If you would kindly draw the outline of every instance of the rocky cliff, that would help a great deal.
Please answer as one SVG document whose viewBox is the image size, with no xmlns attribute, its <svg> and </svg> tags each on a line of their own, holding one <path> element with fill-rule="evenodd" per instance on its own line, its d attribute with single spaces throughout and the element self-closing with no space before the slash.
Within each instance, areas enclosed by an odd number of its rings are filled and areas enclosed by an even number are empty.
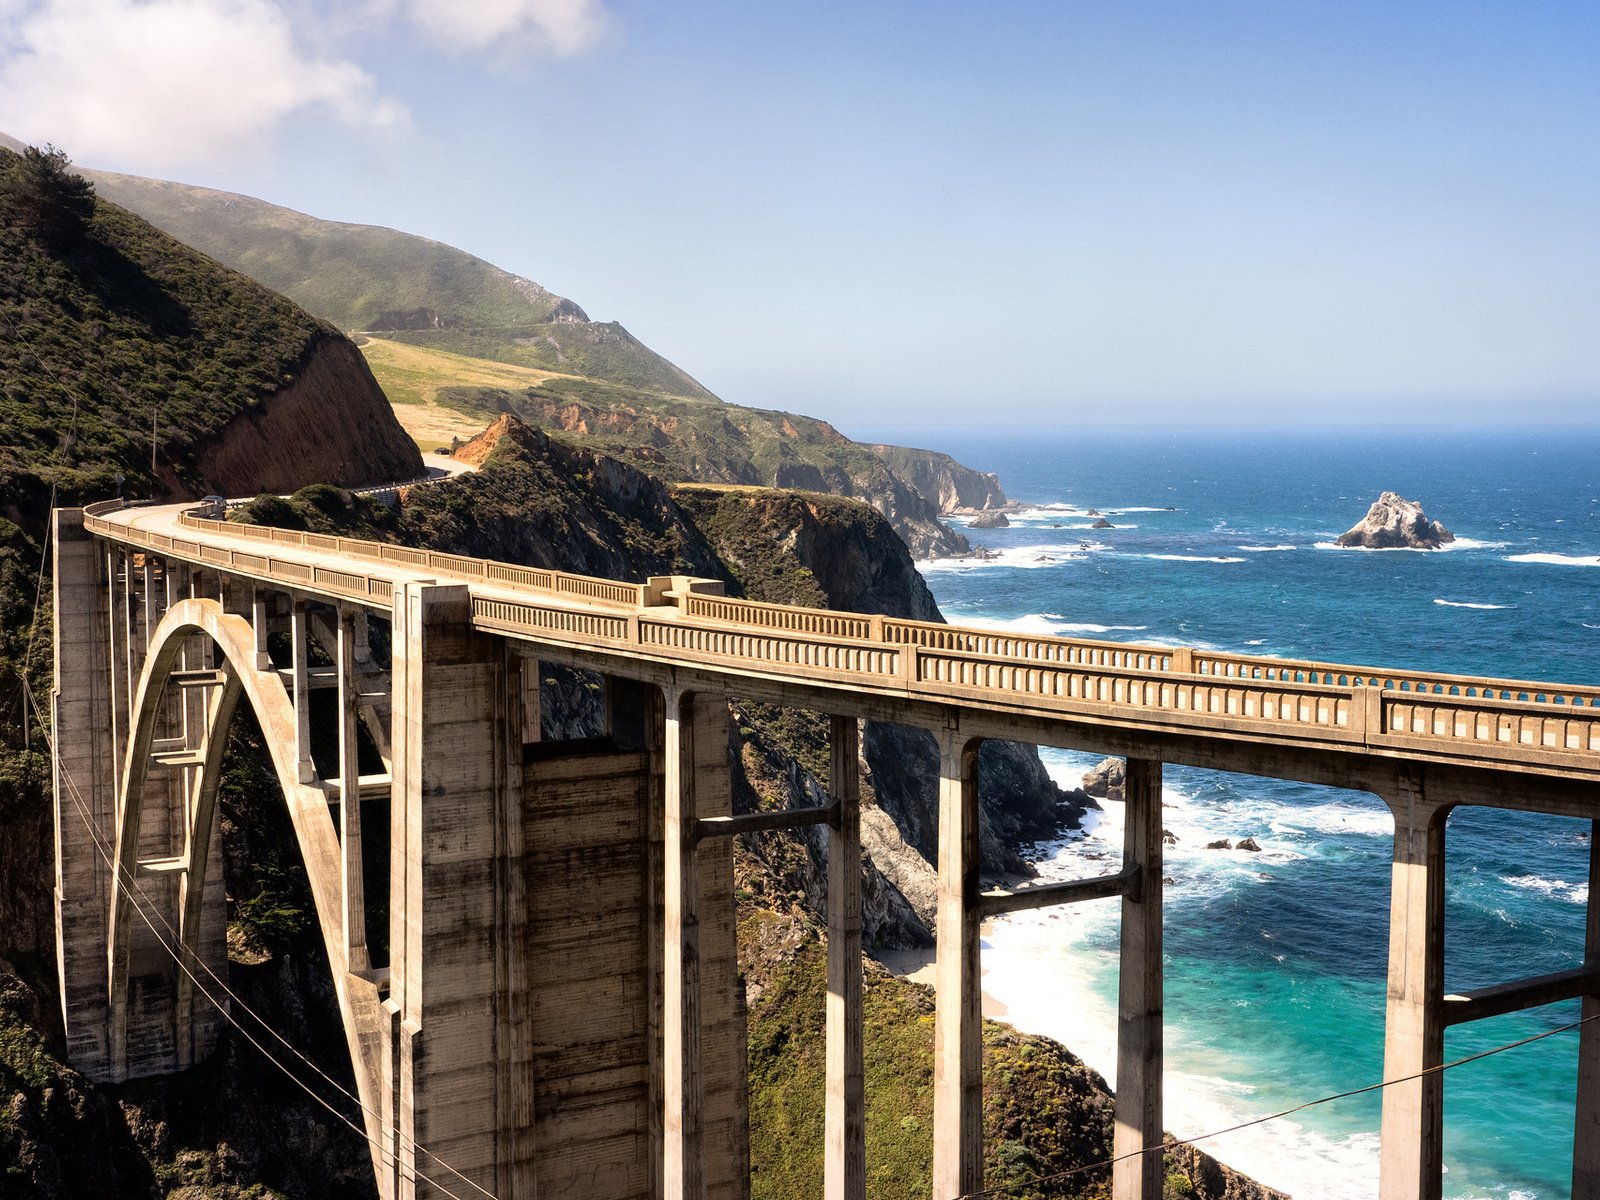
<svg viewBox="0 0 1600 1200">
<path fill-rule="evenodd" d="M 459 387 L 442 389 L 441 400 L 489 418 L 501 412 L 622 459 L 666 480 L 805 490 L 861 500 L 880 511 L 918 558 L 963 555 L 971 550 L 966 538 L 941 522 L 938 505 L 896 473 L 885 461 L 823 421 L 811 417 L 666 396 L 627 396 L 587 389 L 579 396 L 557 381 L 523 391 Z"/>
<path fill-rule="evenodd" d="M 875 443 L 870 449 L 887 463 L 892 471 L 937 505 L 941 513 L 1003 509 L 1009 504 L 996 474 L 973 470 L 942 452 Z"/>
</svg>

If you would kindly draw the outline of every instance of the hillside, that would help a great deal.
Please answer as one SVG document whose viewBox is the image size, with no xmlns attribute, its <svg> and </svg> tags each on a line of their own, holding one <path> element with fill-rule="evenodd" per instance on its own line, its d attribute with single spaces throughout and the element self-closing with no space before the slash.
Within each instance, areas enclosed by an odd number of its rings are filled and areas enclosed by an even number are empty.
<svg viewBox="0 0 1600 1200">
<path fill-rule="evenodd" d="M 865 501 L 884 515 L 917 558 L 963 555 L 971 550 L 966 538 L 941 523 L 939 505 L 904 480 L 873 449 L 848 439 L 825 421 L 795 414 L 666 397 L 642 399 L 618 389 L 576 385 L 562 378 L 553 378 L 523 388 L 447 387 L 440 389 L 437 401 L 486 421 L 507 412 L 525 422 L 630 461 L 669 481 L 731 484 L 806 490 Z"/>
<path fill-rule="evenodd" d="M 330 1138 L 326 1114 L 313 1100 L 272 1076 L 237 1042 L 193 1073 L 114 1088 L 96 1088 L 64 1065 L 55 961 L 53 817 L 44 727 L 26 714 L 25 694 L 47 711 L 51 686 L 50 583 L 45 535 L 51 502 L 77 504 L 124 494 L 176 496 L 297 486 L 321 477 L 352 483 L 417 475 L 422 464 L 356 349 L 339 331 L 84 188 L 64 166 L 0 151 L 0 889 L 0 1197 L 198 1195 L 230 1200 L 286 1194 L 365 1198 L 371 1191 L 370 1161 L 361 1144 Z M 222 794 L 228 890 L 244 928 L 252 911 L 274 917 L 278 936 L 292 921 L 292 904 L 263 903 L 281 860 L 294 852 L 280 798 L 250 772 L 251 722 L 240 720 Z M 277 1027 L 314 1052 L 343 1041 L 319 1016 L 331 994 L 331 980 L 313 939 L 303 951 L 237 970 L 231 984 Z"/>
<path fill-rule="evenodd" d="M 313 470 L 334 481 L 351 484 L 419 474 L 420 458 L 405 439 L 364 362 L 341 333 L 251 280 L 221 266 L 102 198 L 80 230 L 57 245 L 39 236 L 13 213 L 0 226 L 0 323 L 6 335 L 0 342 L 0 501 L 10 519 L 24 525 L 43 521 L 36 507 L 56 484 L 65 500 L 118 494 L 119 481 L 128 495 L 195 495 L 297 485 Z M 325 427 L 334 423 L 364 433 L 336 454 Z M 22 170 L 23 159 L 0 149 L 0 168 L 9 176 Z"/>
<path fill-rule="evenodd" d="M 388 228 L 323 220 L 250 197 L 183 184 L 106 172 L 84 171 L 102 193 L 194 247 L 284 295 L 344 330 L 381 333 L 435 348 L 527 366 L 586 375 L 646 391 L 710 399 L 712 395 L 687 374 L 643 345 L 615 322 L 593 322 L 577 304 L 452 246 Z"/>
<path fill-rule="evenodd" d="M 971 483 L 985 477 L 931 452 L 859 445 L 815 418 L 725 404 L 681 369 L 639 342 L 620 323 L 592 321 L 578 304 L 451 246 L 391 229 L 326 221 L 245 196 L 134 176 L 88 171 L 101 191 L 187 243 L 283 294 L 346 331 L 361 332 L 374 371 L 418 444 L 427 450 L 469 435 L 500 411 L 639 462 L 671 481 L 719 482 L 805 488 L 866 500 L 885 514 L 919 557 L 965 554 L 970 545 L 938 519 L 963 497 L 988 497 L 974 507 L 999 507 L 1005 500 L 994 480 L 985 494 Z M 483 381 L 484 368 L 473 363 L 524 369 L 539 378 Z"/>
<path fill-rule="evenodd" d="M 104 201 L 93 202 L 76 236 L 56 244 L 10 212 L 0 231 L 6 273 L 0 308 L 8 338 L 0 369 L 9 452 L 0 479 L 12 524 L 0 522 L 0 675 L 12 680 L 26 658 L 34 693 L 48 694 L 49 630 L 33 628 L 44 546 L 40 537 L 51 483 L 67 501 L 114 491 L 188 491 L 221 487 L 267 468 L 303 481 L 412 473 L 420 465 L 350 344 L 323 323 Z M 65 1065 L 54 985 L 53 856 L 47 758 L 23 732 L 19 689 L 7 687 L 0 747 L 0 1195 L 8 1197 L 371 1197 L 370 1163 L 359 1138 L 265 1065 L 239 1036 L 228 1036 L 214 1060 L 173 1077 L 96 1087 Z M 321 483 L 289 500 L 257 499 L 245 515 L 612 575 L 694 571 L 756 594 L 781 586 L 823 601 L 932 616 L 931 601 L 883 518 L 859 504 L 791 493 L 668 488 L 649 473 L 530 428 L 493 447 L 480 473 L 410 492 L 397 511 Z M 247 716 L 234 723 L 219 800 L 234 986 L 258 1012 L 348 1086 L 349 1070 L 299 857 L 258 733 Z M 748 970 L 767 990 L 753 999 L 757 1139 L 775 1178 L 812 1171 L 813 1129 L 790 1135 L 791 1124 L 814 1117 L 814 1060 L 784 1060 L 815 1027 L 817 848 L 802 838 L 770 835 L 740 849 Z M 909 741 L 890 732 L 866 738 L 868 937 L 879 946 L 926 942 L 928 780 Z M 1104 1143 L 1104 1098 L 1051 1044 L 1031 1038 L 989 1064 L 1001 1170 L 1061 1167 Z M 876 1125 L 906 1182 L 926 1171 L 926 994 L 874 972 L 878 1026 L 904 1040 L 902 1087 Z M 787 803 L 787 788 L 812 785 L 815 722 L 741 710 L 729 764 L 743 805 Z M 1039 832 L 1063 804 L 1026 752 L 994 748 L 1018 762 L 1015 773 L 984 770 L 985 862 L 1006 866 L 1014 838 Z M 546 715 L 570 734 L 595 719 L 593 691 L 555 678 Z M 799 958 L 773 957 L 766 927 L 800 929 Z M 1059 1122 L 1102 1114 L 1071 1147 L 1057 1141 Z M 156 467 L 150 468 L 144 421 L 156 416 Z M 1019 1068 L 1037 1055 L 1046 1082 Z"/>
</svg>

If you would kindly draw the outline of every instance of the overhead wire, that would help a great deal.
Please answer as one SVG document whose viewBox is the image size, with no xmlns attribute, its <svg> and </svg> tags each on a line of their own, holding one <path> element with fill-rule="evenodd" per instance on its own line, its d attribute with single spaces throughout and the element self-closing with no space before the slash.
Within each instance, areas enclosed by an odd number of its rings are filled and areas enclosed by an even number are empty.
<svg viewBox="0 0 1600 1200">
<path fill-rule="evenodd" d="M 136 912 L 168 955 L 229 1024 L 279 1070 L 333 1116 L 376 1149 L 392 1165 L 398 1165 L 398 1157 L 303 1080 L 244 1027 L 186 963 L 180 950 L 190 954 L 226 997 L 250 1016 L 258 1025 L 367 1116 L 380 1116 L 284 1037 L 224 983 L 208 965 L 183 946 L 176 932 L 135 878 L 125 868 L 120 872 Z M 87 805 L 70 772 L 63 766 L 59 767 L 67 792 L 101 859 L 116 874 L 118 869 L 89 813 Z M 434 1162 L 488 1200 L 498 1200 L 494 1193 L 471 1179 L 424 1145 L 396 1130 L 400 1143 Z M 410 1170 L 453 1200 L 465 1199 L 414 1165 Z M 30 686 L 25 689 L 26 698 L 36 717 L 42 717 Z M 164 937 L 146 910 L 147 903 L 173 940 Z M 52 734 L 44 734 L 59 765 Z"/>
<path fill-rule="evenodd" d="M 1034 1178 L 1027 1181 L 958 1194 L 953 1200 L 981 1200 L 986 1197 L 1001 1196 L 1046 1183 L 1056 1182 L 1156 1153 L 1164 1153 L 1176 1146 L 1189 1146 L 1291 1116 L 1311 1108 L 1414 1081 L 1577 1029 L 1600 1019 L 1600 1013 L 1508 1043 L 1427 1068 L 1412 1074 L 1317 1098 L 1284 1110 L 1252 1119 L 1218 1130 L 1188 1138 L 1168 1140 L 1114 1157 Z"/>
<path fill-rule="evenodd" d="M 188 952 L 230 1002 L 245 1012 L 264 1030 L 366 1116 L 379 1116 L 255 1012 L 211 967 L 182 944 L 182 939 L 134 876 L 124 869 L 122 874 L 135 910 L 158 942 L 201 993 L 246 1040 L 319 1104 L 376 1148 L 395 1165 L 398 1159 L 300 1078 L 243 1027 L 191 970 L 180 952 Z M 46 524 L 28 638 L 18 673 L 21 679 L 23 736 L 28 737 L 30 714 L 38 723 L 71 799 L 102 860 L 116 874 L 117 867 L 91 817 L 78 787 L 56 753 L 52 731 L 33 693 L 30 669 L 42 610 L 44 579 L 49 560 L 51 526 Z M 75 441 L 82 398 L 35 350 L 37 365 L 73 405 L 64 443 L 69 446 Z M 498 1200 L 493 1194 L 420 1143 L 395 1130 L 398 1139 L 480 1193 L 487 1200 Z M 0 318 L 17 344 L 34 347 L 2 308 Z M 415 1174 L 454 1200 L 463 1198 L 413 1166 Z M 55 511 L 59 481 L 52 477 L 48 509 Z M 147 903 L 172 940 L 157 930 L 145 908 Z M 109 381 L 127 399 L 127 392 L 113 381 Z"/>
</svg>

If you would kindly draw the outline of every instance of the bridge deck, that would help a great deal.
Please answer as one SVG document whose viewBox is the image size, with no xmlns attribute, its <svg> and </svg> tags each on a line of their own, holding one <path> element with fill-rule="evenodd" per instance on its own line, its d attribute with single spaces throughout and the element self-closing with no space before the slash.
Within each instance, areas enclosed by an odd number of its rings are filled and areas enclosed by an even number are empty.
<svg viewBox="0 0 1600 1200">
<path fill-rule="evenodd" d="M 575 652 L 855 696 L 929 702 L 966 711 L 1093 723 L 1150 734 L 1336 751 L 1600 782 L 1600 688 L 1225 654 L 1186 648 L 1032 636 L 858 614 L 751 602 L 652 583 L 627 583 L 348 538 L 225 523 L 184 512 L 181 506 L 121 508 L 107 503 L 87 510 L 85 527 L 102 538 L 321 598 L 388 611 L 397 585 L 420 578 L 467 584 L 476 625 L 485 631 Z"/>
</svg>

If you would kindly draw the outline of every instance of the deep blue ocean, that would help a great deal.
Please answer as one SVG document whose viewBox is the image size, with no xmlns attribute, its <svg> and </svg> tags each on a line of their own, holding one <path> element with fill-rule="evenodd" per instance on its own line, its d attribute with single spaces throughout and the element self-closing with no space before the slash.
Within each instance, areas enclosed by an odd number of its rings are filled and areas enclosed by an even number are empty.
<svg viewBox="0 0 1600 1200">
<path fill-rule="evenodd" d="M 933 446 L 1000 477 L 1009 497 L 1025 506 L 1006 529 L 969 532 L 998 558 L 920 564 L 949 620 L 1073 636 L 1213 647 L 1236 652 L 1600 685 L 1600 432 L 1335 434 L 872 431 L 872 437 Z M 1179 840 L 1167 849 L 1168 1128 L 1189 1137 L 1381 1080 L 1391 820 L 1370 795 L 1168 767 L 1165 824 Z M 1587 822 L 1458 809 L 1448 824 L 1447 990 L 1461 990 L 1569 967 L 1580 961 L 1589 858 Z M 1446 1073 L 1446 1196 L 1552 1200 L 1569 1195 L 1577 1033 L 1571 1031 Z M 1056 1036 L 1109 1074 L 1114 1061 L 1117 911 L 1112 902 L 996 921 L 985 933 L 985 988 L 1017 1025 Z M 1328 1104 L 1202 1146 L 1302 1200 L 1375 1195 L 1379 1101 L 1375 1094 Z M 1386 489 L 1418 501 L 1460 539 L 1440 552 L 1338 550 L 1330 545 Z M 1575 1001 L 1450 1030 L 1446 1061 L 1577 1020 Z M 1042 873 L 1060 878 L 1100 872 L 1120 848 L 1119 806 L 1086 836 L 1036 848 Z M 1076 784 L 1093 757 L 1045 750 L 1046 762 L 1062 784 Z M 1206 840 L 1256 837 L 1262 852 L 1204 850 Z M 1115 527 L 1093 530 L 1094 508 Z"/>
</svg>

